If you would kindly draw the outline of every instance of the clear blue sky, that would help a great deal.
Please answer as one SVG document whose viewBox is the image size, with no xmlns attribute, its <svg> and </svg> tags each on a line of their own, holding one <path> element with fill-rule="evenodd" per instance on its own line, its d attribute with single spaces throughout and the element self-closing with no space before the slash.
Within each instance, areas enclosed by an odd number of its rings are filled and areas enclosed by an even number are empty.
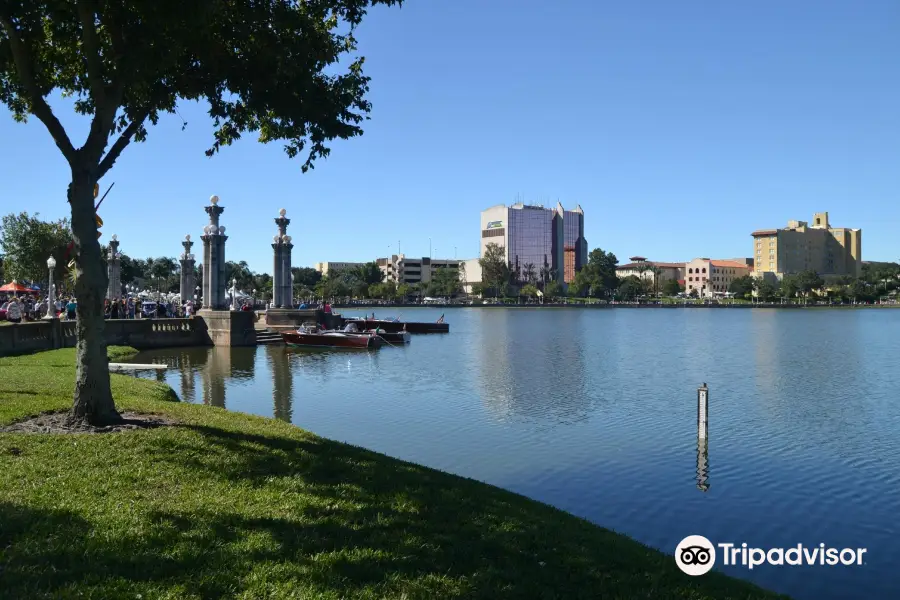
<svg viewBox="0 0 900 600">
<path fill-rule="evenodd" d="M 900 4 L 895 0 L 769 0 L 764 2 L 543 0 L 408 0 L 404 8 L 374 10 L 359 32 L 360 52 L 366 56 L 374 109 L 363 137 L 335 144 L 331 157 L 304 176 L 277 144 L 264 146 L 249 138 L 208 160 L 202 152 L 210 143 L 211 124 L 200 104 L 180 107 L 188 127 L 172 116 L 151 129 L 148 143 L 130 146 L 102 184 L 117 183 L 103 207 L 104 241 L 117 232 L 125 253 L 138 257 L 178 254 L 184 233 L 198 237 L 206 219 L 202 208 L 212 193 L 220 196 L 228 235 L 227 258 L 247 261 L 255 271 L 270 271 L 273 219 L 281 206 L 293 217 L 294 265 L 311 265 L 318 261 L 367 260 L 398 248 L 409 255 L 428 255 L 430 236 L 436 257 L 477 257 L 480 209 L 524 196 L 524 200 L 584 207 L 589 245 L 613 251 L 623 262 L 636 253 L 658 260 L 751 256 L 751 230 L 782 226 L 790 219 L 810 220 L 814 211 L 827 210 L 834 225 L 863 228 L 863 259 L 900 260 L 897 232 L 900 218 Z M 67 165 L 38 120 L 22 125 L 0 117 L 2 212 L 23 209 L 49 217 L 66 216 Z M 79 145 L 86 128 L 58 101 L 64 123 L 76 129 Z"/>
</svg>

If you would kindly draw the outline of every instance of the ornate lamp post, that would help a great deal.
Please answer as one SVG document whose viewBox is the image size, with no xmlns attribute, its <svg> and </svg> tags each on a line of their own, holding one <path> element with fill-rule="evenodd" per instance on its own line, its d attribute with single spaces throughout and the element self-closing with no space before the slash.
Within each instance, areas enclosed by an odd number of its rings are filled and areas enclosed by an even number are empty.
<svg viewBox="0 0 900 600">
<path fill-rule="evenodd" d="M 56 318 L 55 305 L 55 293 L 53 281 L 53 277 L 56 261 L 54 257 L 50 256 L 47 260 L 47 264 L 49 271 L 48 294 L 48 308 L 46 318 L 51 319 Z"/>
<path fill-rule="evenodd" d="M 231 306 L 231 310 L 238 310 L 237 304 L 236 289 L 236 278 L 233 278 L 232 282 L 231 295 L 232 299 Z"/>
</svg>

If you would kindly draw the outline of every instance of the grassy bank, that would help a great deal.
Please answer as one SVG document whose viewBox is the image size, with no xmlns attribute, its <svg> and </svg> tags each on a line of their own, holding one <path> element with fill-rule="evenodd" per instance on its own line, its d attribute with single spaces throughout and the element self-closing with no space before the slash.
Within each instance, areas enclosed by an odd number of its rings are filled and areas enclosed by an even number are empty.
<svg viewBox="0 0 900 600">
<path fill-rule="evenodd" d="M 557 510 L 498 489 L 318 437 L 278 421 L 177 402 L 167 385 L 113 374 L 114 394 L 121 409 L 164 414 L 180 422 L 178 426 L 113 434 L 73 435 L 0 434 L 0 591 L 8 598 L 351 598 L 775 598 L 746 583 L 713 574 L 693 579 L 680 573 L 671 557 Z M 73 350 L 62 350 L 0 360 L 0 425 L 40 412 L 66 408 L 73 384 Z M 113 348 L 110 353 L 122 360 L 129 350 Z"/>
</svg>

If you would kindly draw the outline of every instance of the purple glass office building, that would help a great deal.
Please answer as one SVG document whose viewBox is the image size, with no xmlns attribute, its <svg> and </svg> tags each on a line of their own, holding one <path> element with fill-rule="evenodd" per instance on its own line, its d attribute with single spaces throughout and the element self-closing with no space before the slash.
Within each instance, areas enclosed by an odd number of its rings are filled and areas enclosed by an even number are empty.
<svg viewBox="0 0 900 600">
<path fill-rule="evenodd" d="M 531 265 L 537 279 L 554 279 L 561 283 L 571 281 L 566 276 L 566 251 L 571 245 L 572 268 L 579 268 L 586 260 L 586 242 L 584 238 L 584 225 L 583 212 L 579 205 L 574 211 L 565 211 L 559 203 L 554 209 L 517 203 L 511 206 L 499 205 L 483 211 L 481 217 L 481 256 L 489 243 L 494 243 L 503 247 L 505 256 L 512 269 L 518 272 L 518 280 L 524 280 Z"/>
<path fill-rule="evenodd" d="M 588 251 L 587 242 L 584 236 L 584 213 L 579 205 L 575 210 L 564 211 L 563 216 L 564 242 L 563 277 L 566 284 L 574 280 L 575 273 L 586 264 Z"/>
</svg>

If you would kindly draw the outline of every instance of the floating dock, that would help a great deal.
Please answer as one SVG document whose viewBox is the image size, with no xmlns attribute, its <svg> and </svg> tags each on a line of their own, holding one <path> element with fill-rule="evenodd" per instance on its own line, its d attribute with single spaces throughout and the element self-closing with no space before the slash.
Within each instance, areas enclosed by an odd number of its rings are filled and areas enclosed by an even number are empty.
<svg viewBox="0 0 900 600">
<path fill-rule="evenodd" d="M 109 370 L 112 372 L 120 371 L 143 370 L 157 370 L 159 371 L 168 369 L 168 365 L 164 364 L 149 364 L 127 363 L 109 363 Z"/>
</svg>

